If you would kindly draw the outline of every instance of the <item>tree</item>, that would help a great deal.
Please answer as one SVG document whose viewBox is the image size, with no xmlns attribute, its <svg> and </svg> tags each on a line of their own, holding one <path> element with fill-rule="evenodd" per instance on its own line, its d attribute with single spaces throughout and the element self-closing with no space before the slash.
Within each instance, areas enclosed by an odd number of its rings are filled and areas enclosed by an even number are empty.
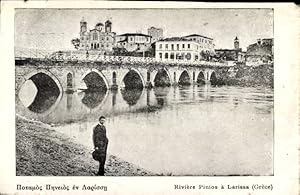
<svg viewBox="0 0 300 195">
<path fill-rule="evenodd" d="M 74 46 L 75 49 L 79 49 L 80 43 L 80 39 L 76 38 L 73 38 L 71 41 L 71 42 Z"/>
<path fill-rule="evenodd" d="M 120 56 L 126 56 L 128 52 L 125 48 L 121 47 L 114 47 L 112 48 L 113 52 L 113 55 Z"/>
</svg>

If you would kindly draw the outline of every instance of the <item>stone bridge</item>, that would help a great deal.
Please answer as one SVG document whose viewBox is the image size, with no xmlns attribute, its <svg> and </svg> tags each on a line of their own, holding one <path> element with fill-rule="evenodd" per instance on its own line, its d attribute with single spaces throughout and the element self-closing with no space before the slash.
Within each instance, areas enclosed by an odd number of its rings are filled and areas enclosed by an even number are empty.
<svg viewBox="0 0 300 195">
<path fill-rule="evenodd" d="M 187 65 L 160 63 L 156 62 L 152 63 L 128 62 L 79 61 L 55 61 L 39 59 L 21 60 L 16 60 L 15 72 L 16 82 L 16 95 L 24 83 L 28 80 L 32 80 L 38 89 L 37 90 L 56 87 L 62 92 L 70 90 L 75 91 L 81 89 L 86 89 L 92 87 L 103 87 L 107 89 L 113 89 L 127 87 L 136 87 L 134 86 L 146 87 L 157 86 L 162 82 L 166 82 L 170 85 L 203 83 L 212 83 L 223 74 L 222 71 L 225 67 L 202 65 Z"/>
</svg>

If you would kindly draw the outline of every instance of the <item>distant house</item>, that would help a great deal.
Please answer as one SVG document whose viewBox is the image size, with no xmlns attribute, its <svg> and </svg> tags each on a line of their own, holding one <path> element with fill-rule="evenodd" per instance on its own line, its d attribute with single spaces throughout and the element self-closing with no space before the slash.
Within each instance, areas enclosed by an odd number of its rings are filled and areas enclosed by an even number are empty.
<svg viewBox="0 0 300 195">
<path fill-rule="evenodd" d="M 148 35 L 152 37 L 151 42 L 153 43 L 155 42 L 163 39 L 163 29 L 159 28 L 152 27 L 148 28 Z"/>
<path fill-rule="evenodd" d="M 120 48 L 124 48 L 128 51 L 130 52 L 135 51 L 139 52 L 140 51 L 145 51 L 151 48 L 151 36 L 145 34 L 139 33 L 126 33 L 124 34 L 123 34 L 115 36 L 116 44 L 116 46 Z"/>
<path fill-rule="evenodd" d="M 216 57 L 220 59 L 221 60 L 227 61 L 240 62 L 244 62 L 245 60 L 245 52 L 242 52 L 242 48 L 239 47 L 239 39 L 236 37 L 234 40 L 234 48 L 232 49 L 215 49 L 215 51 Z"/>
<path fill-rule="evenodd" d="M 273 39 L 271 38 L 267 39 L 258 39 L 256 43 L 252 44 L 247 47 L 247 51 L 245 57 L 246 61 L 246 65 L 253 66 L 270 63 L 274 62 L 273 61 Z"/>
</svg>

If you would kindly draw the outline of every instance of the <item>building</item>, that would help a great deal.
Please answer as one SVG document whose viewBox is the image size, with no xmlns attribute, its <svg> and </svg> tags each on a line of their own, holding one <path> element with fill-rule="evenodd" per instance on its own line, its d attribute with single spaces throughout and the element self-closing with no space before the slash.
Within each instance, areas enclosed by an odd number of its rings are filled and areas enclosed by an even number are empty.
<svg viewBox="0 0 300 195">
<path fill-rule="evenodd" d="M 203 50 L 202 44 L 198 43 L 197 41 L 191 40 L 181 37 L 174 37 L 170 38 L 167 38 L 156 42 L 155 45 L 155 56 L 156 60 L 161 61 L 198 61 L 202 59 L 201 53 Z"/>
<path fill-rule="evenodd" d="M 192 34 L 190 35 L 184 36 L 183 38 L 197 42 L 200 46 L 201 49 L 205 51 L 210 53 L 214 53 L 214 46 L 215 46 L 213 42 L 213 39 L 208 37 L 196 34 Z"/>
<path fill-rule="evenodd" d="M 163 29 L 159 28 L 152 27 L 148 28 L 148 35 L 152 37 L 151 42 L 153 43 L 155 42 L 163 39 Z"/>
<path fill-rule="evenodd" d="M 104 24 L 100 22 L 96 24 L 94 29 L 90 30 L 87 29 L 87 22 L 81 19 L 80 24 L 80 43 L 79 50 L 89 50 L 96 51 L 103 54 L 111 53 L 113 51 L 112 49 L 115 45 L 115 37 L 116 33 L 112 31 L 112 25 L 111 21 L 107 20 Z"/>
<path fill-rule="evenodd" d="M 137 52 L 141 52 L 149 50 L 151 46 L 151 36 L 140 33 L 126 33 L 124 34 L 118 35 L 115 37 L 116 45 L 116 46 L 120 48 L 124 48 L 129 52 L 135 51 Z"/>
<path fill-rule="evenodd" d="M 239 40 L 237 36 L 234 40 L 233 44 L 234 48 L 232 49 L 215 49 L 216 57 L 220 59 L 220 60 L 229 61 L 239 62 L 241 63 L 245 61 L 245 52 L 242 52 L 242 48 L 239 47 Z"/>
<path fill-rule="evenodd" d="M 273 48 L 274 46 L 272 37 L 268 39 L 258 39 L 256 43 L 252 44 L 247 47 L 247 51 L 245 56 L 246 64 L 252 66 L 270 63 L 274 62 L 273 61 L 274 50 Z"/>
</svg>

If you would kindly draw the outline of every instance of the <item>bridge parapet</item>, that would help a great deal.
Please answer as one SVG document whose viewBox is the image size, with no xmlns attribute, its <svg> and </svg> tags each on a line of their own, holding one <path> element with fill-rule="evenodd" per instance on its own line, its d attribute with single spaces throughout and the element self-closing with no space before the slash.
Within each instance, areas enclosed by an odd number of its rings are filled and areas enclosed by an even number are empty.
<svg viewBox="0 0 300 195">
<path fill-rule="evenodd" d="M 34 50 L 28 50 L 28 51 L 24 49 L 16 48 L 15 57 L 16 60 L 22 60 L 26 59 L 43 61 L 47 60 L 61 62 L 66 62 L 70 61 L 75 62 L 106 62 L 129 63 L 141 63 L 148 64 L 153 63 L 166 65 L 177 66 L 217 66 L 228 66 L 233 65 L 226 62 L 219 62 L 205 61 L 201 60 L 201 61 L 178 60 L 176 59 L 164 61 L 151 57 L 146 57 L 124 56 L 114 56 L 98 54 L 97 52 L 90 52 L 90 53 L 82 51 L 64 51 L 52 52 L 52 53 L 44 51 Z"/>
</svg>

